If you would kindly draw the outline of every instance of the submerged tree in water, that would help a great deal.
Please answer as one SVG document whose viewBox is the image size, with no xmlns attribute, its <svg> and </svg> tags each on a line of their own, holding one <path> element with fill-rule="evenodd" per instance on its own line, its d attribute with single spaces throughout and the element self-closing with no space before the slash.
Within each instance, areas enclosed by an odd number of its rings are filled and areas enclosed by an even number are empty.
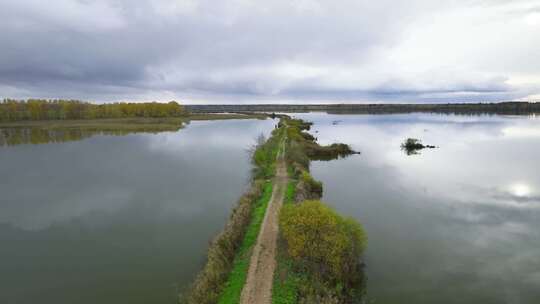
<svg viewBox="0 0 540 304">
<path fill-rule="evenodd" d="M 435 148 L 435 146 L 422 144 L 421 140 L 414 138 L 407 138 L 401 145 L 401 149 L 404 150 L 407 155 L 412 155 L 419 154 L 419 150 L 421 150 L 427 148 Z"/>
</svg>

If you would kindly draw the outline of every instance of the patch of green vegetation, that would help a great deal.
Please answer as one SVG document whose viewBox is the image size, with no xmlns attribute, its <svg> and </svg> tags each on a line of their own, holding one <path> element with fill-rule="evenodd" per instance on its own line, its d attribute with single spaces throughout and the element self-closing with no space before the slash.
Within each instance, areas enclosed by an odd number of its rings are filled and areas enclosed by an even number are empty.
<svg viewBox="0 0 540 304">
<path fill-rule="evenodd" d="M 296 304 L 298 301 L 298 288 L 301 283 L 301 276 L 296 273 L 293 269 L 293 262 L 285 254 L 283 245 L 280 245 L 278 249 L 277 266 L 274 275 L 274 279 L 272 291 L 272 304 Z"/>
<path fill-rule="evenodd" d="M 352 154 L 360 154 L 352 150 L 349 145 L 341 143 L 337 144 L 333 144 L 325 146 L 321 146 L 315 143 L 311 142 L 307 142 L 305 145 L 305 153 L 309 156 L 311 160 L 332 160 L 345 157 Z"/>
<path fill-rule="evenodd" d="M 291 163 L 298 163 L 304 170 L 308 169 L 310 160 L 331 160 L 347 156 L 353 154 L 358 154 L 358 152 L 353 151 L 347 144 L 337 143 L 325 146 L 321 146 L 316 142 L 316 138 L 303 130 L 309 130 L 312 124 L 298 119 L 283 118 L 280 125 L 287 125 L 288 147 L 287 160 Z"/>
<path fill-rule="evenodd" d="M 252 215 L 252 220 L 248 227 L 243 241 L 239 249 L 227 282 L 221 295 L 218 303 L 223 304 L 235 304 L 239 303 L 242 289 L 246 280 L 252 248 L 256 242 L 262 222 L 264 218 L 265 212 L 272 194 L 273 186 L 271 182 L 266 182 L 262 197 L 257 202 Z"/>
<path fill-rule="evenodd" d="M 289 178 L 294 178 L 295 174 L 294 173 L 294 168 L 291 166 L 287 166 L 287 174 Z"/>
<path fill-rule="evenodd" d="M 259 138 L 253 157 L 253 161 L 255 165 L 255 170 L 254 174 L 255 178 L 263 178 L 268 179 L 273 177 L 275 173 L 275 168 L 276 158 L 280 150 L 280 144 L 284 135 L 284 131 L 281 127 L 272 131 L 272 136 L 267 140 L 263 137 Z"/>
<path fill-rule="evenodd" d="M 296 186 L 298 182 L 295 180 L 290 180 L 287 185 L 287 187 L 285 193 L 285 200 L 284 202 L 285 204 L 290 203 L 294 203 L 295 199 L 296 190 Z"/>
<path fill-rule="evenodd" d="M 291 167 L 294 172 L 294 176 L 298 176 L 301 171 L 309 168 L 310 160 L 305 152 L 304 147 L 300 142 L 294 140 L 290 140 L 288 144 L 286 158 Z"/>
<path fill-rule="evenodd" d="M 323 189 L 323 187 L 322 182 L 315 180 L 308 171 L 303 171 L 301 177 L 301 181 L 304 185 L 308 192 L 314 195 L 315 196 L 322 197 Z"/>
<path fill-rule="evenodd" d="M 296 119 L 285 117 L 287 125 L 296 129 L 301 130 L 310 130 L 310 129 L 313 124 L 312 122 L 305 121 L 301 119 Z"/>
</svg>

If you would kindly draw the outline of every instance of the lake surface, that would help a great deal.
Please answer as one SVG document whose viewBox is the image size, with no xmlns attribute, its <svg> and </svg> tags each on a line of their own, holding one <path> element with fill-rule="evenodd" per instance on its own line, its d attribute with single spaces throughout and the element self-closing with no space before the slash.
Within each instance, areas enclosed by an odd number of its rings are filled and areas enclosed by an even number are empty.
<svg viewBox="0 0 540 304">
<path fill-rule="evenodd" d="M 251 166 L 247 150 L 260 133 L 269 134 L 276 122 L 270 120 L 230 120 L 222 121 L 193 122 L 181 131 L 155 134 L 137 134 L 118 136 L 67 133 L 69 138 L 51 138 L 55 143 L 36 145 L 28 144 L 0 147 L 0 304 L 41 303 L 68 304 L 101 303 L 176 303 L 178 291 L 191 282 L 204 263 L 208 242 L 221 230 L 238 198 L 248 186 Z M 18 136 L 22 133 L 17 131 L 17 139 L 34 138 L 32 142 L 43 142 L 43 138 L 55 137 L 59 134 Z"/>
<path fill-rule="evenodd" d="M 221 230 L 236 200 L 247 187 L 250 169 L 248 148 L 260 133 L 269 134 L 276 121 L 233 120 L 226 121 L 194 122 L 178 132 L 116 136 L 73 131 L 47 133 L 3 132 L 4 136 L 16 136 L 14 143 L 52 141 L 56 143 L 36 145 L 28 144 L 0 147 L 0 304 L 36 303 L 175 303 L 178 291 L 190 282 L 203 265 L 209 240 Z M 471 303 L 540 304 L 540 119 L 534 117 L 488 116 L 463 116 L 428 114 L 364 115 L 330 115 L 321 113 L 295 115 L 315 122 L 312 132 L 322 144 L 345 142 L 363 153 L 339 160 L 312 163 L 313 175 L 324 182 L 324 200 L 341 212 L 356 218 L 365 226 L 369 240 L 366 260 L 368 303 Z M 440 147 L 409 156 L 400 150 L 400 143 L 408 137 L 414 137 Z"/>
<path fill-rule="evenodd" d="M 531 304 L 540 303 L 540 119 L 536 117 L 488 116 L 463 116 L 428 114 L 357 115 L 299 114 L 295 116 L 316 122 L 311 131 L 323 145 L 335 142 L 347 143 L 363 153 L 336 161 L 312 163 L 312 175 L 324 183 L 324 200 L 341 212 L 359 219 L 367 231 L 369 240 L 366 254 L 368 303 L 400 304 L 405 303 L 482 303 Z M 400 148 L 400 143 L 409 137 L 420 138 L 425 144 L 436 145 L 438 149 L 423 150 L 420 154 L 407 156 Z"/>
</svg>

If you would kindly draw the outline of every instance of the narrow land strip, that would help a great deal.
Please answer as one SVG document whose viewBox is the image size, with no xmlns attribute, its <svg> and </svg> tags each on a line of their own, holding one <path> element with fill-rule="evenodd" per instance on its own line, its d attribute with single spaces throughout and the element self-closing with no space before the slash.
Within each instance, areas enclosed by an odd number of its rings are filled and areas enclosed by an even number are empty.
<svg viewBox="0 0 540 304">
<path fill-rule="evenodd" d="M 285 151 L 285 138 L 283 138 L 276 163 L 276 172 L 274 180 L 274 188 L 256 244 L 253 249 L 249 267 L 247 279 L 241 295 L 241 304 L 250 304 L 254 303 L 261 304 L 270 304 L 272 296 L 272 288 L 274 271 L 276 266 L 276 250 L 279 227 L 279 211 L 283 203 L 285 191 L 288 181 L 288 177 L 284 155 Z"/>
</svg>

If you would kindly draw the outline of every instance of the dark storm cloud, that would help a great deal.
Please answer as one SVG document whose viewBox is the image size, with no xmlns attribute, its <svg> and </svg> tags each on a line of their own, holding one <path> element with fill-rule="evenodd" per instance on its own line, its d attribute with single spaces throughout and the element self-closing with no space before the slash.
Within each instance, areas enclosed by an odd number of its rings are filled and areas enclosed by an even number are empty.
<svg viewBox="0 0 540 304">
<path fill-rule="evenodd" d="M 500 99 L 515 98 L 534 93 L 535 86 L 519 87 L 508 83 L 508 73 L 499 69 L 469 66 L 457 71 L 438 64 L 454 54 L 440 54 L 436 59 L 420 58 L 421 65 L 402 46 L 410 33 L 424 17 L 446 10 L 453 11 L 472 4 L 464 0 L 462 5 L 420 0 L 406 1 L 279 1 L 145 1 L 110 0 L 92 1 L 60 0 L 52 2 L 3 0 L 0 4 L 0 40 L 2 44 L 0 56 L 0 95 L 7 97 L 64 97 L 100 100 L 174 98 L 200 100 L 238 100 L 239 96 L 246 99 L 283 100 L 318 99 L 329 101 L 395 100 Z M 417 49 L 428 48 L 433 41 L 425 41 Z"/>
</svg>

